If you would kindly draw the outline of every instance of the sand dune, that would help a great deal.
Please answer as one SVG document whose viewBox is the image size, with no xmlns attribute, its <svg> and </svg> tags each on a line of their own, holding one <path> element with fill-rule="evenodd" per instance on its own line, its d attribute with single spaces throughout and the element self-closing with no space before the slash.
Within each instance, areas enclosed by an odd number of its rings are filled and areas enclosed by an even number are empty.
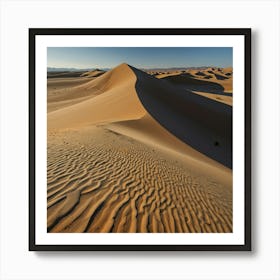
<svg viewBox="0 0 280 280">
<path fill-rule="evenodd" d="M 63 71 L 61 72 L 48 72 L 47 75 L 48 79 L 55 78 L 74 78 L 79 77 L 85 72 L 81 71 Z"/>
<path fill-rule="evenodd" d="M 105 72 L 105 71 L 97 69 L 95 70 L 86 72 L 81 75 L 81 77 L 85 77 L 89 78 L 96 77 L 103 75 Z"/>
<path fill-rule="evenodd" d="M 221 85 L 224 89 L 224 93 L 232 94 L 233 82 L 233 72 L 232 67 L 227 67 L 229 68 L 209 68 L 203 71 L 202 72 L 206 74 L 210 77 L 209 81 L 215 82 Z M 194 78 L 199 79 L 199 78 L 196 74 Z"/>
<path fill-rule="evenodd" d="M 232 232 L 232 171 L 200 151 L 192 148 L 170 129 L 170 121 L 184 121 L 185 133 L 198 133 L 192 131 L 192 126 L 188 126 L 186 119 L 191 116 L 194 122 L 201 122 L 205 116 L 201 102 L 215 115 L 216 105 L 212 107 L 210 98 L 200 97 L 193 93 L 188 93 L 196 97 L 188 97 L 188 101 L 199 110 L 201 116 L 189 115 L 192 110 L 187 110 L 187 114 L 179 112 L 165 111 L 168 121 L 157 111 L 162 111 L 168 102 L 172 109 L 181 99 L 181 93 L 174 93 L 174 88 L 165 81 L 154 78 L 130 66 L 123 64 L 109 72 L 72 86 L 68 93 L 59 92 L 55 98 L 51 89 L 48 101 L 55 109 L 48 112 L 48 226 L 48 232 Z M 170 102 L 171 93 L 177 102 Z M 223 115 L 226 107 L 221 107 Z M 153 106 L 156 99 L 158 107 Z M 220 122 L 212 117 L 212 121 Z"/>
<path fill-rule="evenodd" d="M 128 66 L 122 65 L 83 86 L 83 89 L 89 89 L 89 94 L 90 98 L 85 101 L 74 104 L 48 114 L 48 126 L 50 129 L 57 128 L 71 128 L 110 122 L 126 120 L 138 119 L 145 115 L 145 110 L 138 98 L 134 88 L 136 80 L 135 76 Z"/>
<path fill-rule="evenodd" d="M 187 163 L 189 169 L 194 171 L 199 169 L 205 174 L 212 176 L 215 174 L 216 178 L 219 178 L 219 181 L 229 185 L 231 184 L 231 171 L 227 168 L 210 158 L 194 149 L 180 140 L 162 126 L 147 113 L 145 116 L 138 120 L 134 120 L 118 122 L 106 126 L 106 128 L 121 135 L 126 136 L 139 142 L 145 144 L 151 148 L 159 150 L 168 154 L 182 162 Z"/>
<path fill-rule="evenodd" d="M 132 68 L 137 77 L 136 90 L 139 98 L 146 109 L 160 124 L 177 137 L 184 142 L 190 145 L 199 151 L 231 168 L 232 164 L 232 110 L 231 106 L 217 102 L 203 96 L 195 94 L 181 87 L 176 87 L 171 84 L 153 77 L 139 70 Z M 175 78 L 180 76 L 171 76 Z"/>
<path fill-rule="evenodd" d="M 55 111 L 48 114 L 48 128 L 66 128 L 128 120 L 138 119 L 144 116 L 146 111 L 164 127 L 181 140 L 203 153 L 229 167 L 232 165 L 232 110 L 230 106 L 216 102 L 204 97 L 170 85 L 164 81 L 155 78 L 141 71 L 123 64 L 120 66 L 89 83 L 82 86 L 90 89 L 91 94 L 89 99 Z M 97 87 L 99 96 L 95 96 L 96 89 Z M 67 95 L 72 97 L 72 92 Z M 187 128 L 188 133 L 184 132 Z M 108 106 L 110 109 L 108 113 Z"/>
<path fill-rule="evenodd" d="M 196 91 L 191 91 L 194 93 L 208 98 L 219 102 L 227 105 L 231 106 L 233 105 L 233 101 L 232 96 L 230 96 L 218 94 L 206 92 Z"/>
<path fill-rule="evenodd" d="M 233 74 L 232 67 L 227 68 L 209 68 L 197 70 L 198 69 L 191 69 L 183 71 L 168 71 L 168 72 L 155 75 L 158 79 L 165 79 L 173 83 L 177 84 L 184 85 L 186 89 L 200 92 L 217 94 L 222 95 L 217 101 L 221 101 L 225 98 L 222 96 L 232 97 L 233 78 Z M 229 100 L 229 98 L 226 99 Z"/>
</svg>

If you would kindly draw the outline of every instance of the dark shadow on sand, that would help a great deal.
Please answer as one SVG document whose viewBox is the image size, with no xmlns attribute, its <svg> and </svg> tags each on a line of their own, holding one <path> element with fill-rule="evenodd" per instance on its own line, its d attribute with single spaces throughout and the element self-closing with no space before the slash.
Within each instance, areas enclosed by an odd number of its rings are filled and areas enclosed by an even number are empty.
<svg viewBox="0 0 280 280">
<path fill-rule="evenodd" d="M 229 78 L 218 74 L 214 74 L 217 80 L 225 80 Z"/>
<path fill-rule="evenodd" d="M 187 90 L 204 92 L 226 96 L 230 96 L 230 94 L 224 92 L 224 87 L 219 84 L 211 81 L 195 79 L 192 75 L 188 73 L 172 76 L 169 76 L 162 79 L 171 83 L 174 85 L 179 86 Z M 220 77 L 216 79 L 228 79 L 224 77 L 219 75 L 218 76 Z M 204 79 L 210 78 L 210 76 L 204 75 L 203 74 Z M 215 76 L 217 76 L 216 73 Z"/>
<path fill-rule="evenodd" d="M 146 110 L 164 127 L 170 132 L 182 141 L 188 144 L 202 153 L 210 157 L 228 167 L 232 169 L 232 107 L 228 105 L 224 104 L 196 94 L 176 86 L 164 80 L 160 80 L 137 69 L 130 66 L 137 77 L 136 86 L 136 90 L 139 98 Z"/>
</svg>

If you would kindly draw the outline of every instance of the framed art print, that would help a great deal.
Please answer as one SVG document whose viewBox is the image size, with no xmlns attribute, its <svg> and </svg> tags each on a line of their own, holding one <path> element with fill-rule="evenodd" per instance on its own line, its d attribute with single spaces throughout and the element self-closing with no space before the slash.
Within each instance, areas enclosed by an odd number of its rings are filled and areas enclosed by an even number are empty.
<svg viewBox="0 0 280 280">
<path fill-rule="evenodd" d="M 29 135 L 30 156 L 29 161 L 29 249 L 33 251 L 48 250 L 198 250 L 205 251 L 234 250 L 251 251 L 251 148 L 251 29 L 29 29 Z"/>
</svg>

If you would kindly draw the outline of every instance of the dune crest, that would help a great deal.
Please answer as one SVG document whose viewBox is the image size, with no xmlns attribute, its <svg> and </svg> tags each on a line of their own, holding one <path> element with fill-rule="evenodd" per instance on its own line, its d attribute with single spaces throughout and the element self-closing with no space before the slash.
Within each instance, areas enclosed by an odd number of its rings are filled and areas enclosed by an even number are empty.
<svg viewBox="0 0 280 280">
<path fill-rule="evenodd" d="M 179 88 L 175 87 L 164 81 L 155 78 L 141 71 L 126 64 L 122 64 L 106 73 L 91 82 L 86 84 L 87 88 L 98 88 L 99 92 L 98 96 L 94 96 L 78 103 L 55 111 L 48 114 L 48 126 L 50 129 L 71 128 L 130 120 L 140 119 L 147 112 L 165 128 L 182 141 L 217 161 L 231 168 L 232 164 L 232 111 L 231 107 Z"/>
<path fill-rule="evenodd" d="M 63 87 L 50 92 L 47 105 L 51 107 L 48 114 L 47 211 L 47 229 L 49 233 L 62 232 L 106 232 L 193 233 L 207 233 L 232 232 L 232 170 L 224 165 L 188 145 L 186 139 L 177 133 L 184 128 L 183 136 L 188 135 L 197 141 L 208 141 L 210 129 L 222 133 L 223 128 L 216 128 L 221 124 L 216 115 L 223 116 L 229 108 L 209 99 L 181 89 L 165 81 L 150 76 L 126 64 L 121 65 L 97 77 L 92 73 L 86 74 L 93 77 L 80 77 L 78 81 L 73 81 L 73 86 L 66 91 Z M 209 129 L 204 131 L 208 118 L 212 123 Z M 52 85 L 58 86 L 59 82 L 53 79 Z"/>
<path fill-rule="evenodd" d="M 137 77 L 136 84 L 136 92 L 143 105 L 153 118 L 174 135 L 187 144 L 217 161 L 230 168 L 232 167 L 232 107 L 210 99 L 200 95 L 195 94 L 181 87 L 176 87 L 169 83 L 163 80 L 159 80 L 137 69 L 132 67 L 132 69 Z"/>
<path fill-rule="evenodd" d="M 92 81 L 92 82 L 86 84 L 87 88 L 96 88 L 100 91 L 98 96 L 93 96 L 86 100 L 50 113 L 48 115 L 48 128 L 53 129 L 70 128 L 74 128 L 111 122 L 135 119 L 138 119 L 145 115 L 145 110 L 138 98 L 135 92 L 135 87 L 136 77 L 127 65 L 123 64 Z"/>
</svg>

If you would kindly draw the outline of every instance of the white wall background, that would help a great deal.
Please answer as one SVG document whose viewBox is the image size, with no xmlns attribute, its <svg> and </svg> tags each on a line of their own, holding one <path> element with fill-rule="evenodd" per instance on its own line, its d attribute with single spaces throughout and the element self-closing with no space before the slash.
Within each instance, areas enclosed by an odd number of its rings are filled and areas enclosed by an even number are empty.
<svg viewBox="0 0 280 280">
<path fill-rule="evenodd" d="M 279 79 L 280 75 L 279 66 L 280 2 L 276 0 L 210 1 L 106 1 L 28 1 L 0 0 L 1 70 L 1 97 L 0 101 L 1 125 L 1 152 L 0 235 L 0 279 L 37 279 L 198 279 L 280 279 L 280 242 L 279 179 L 279 126 L 280 96 Z M 81 27 L 95 28 L 102 27 L 161 27 L 186 28 L 251 27 L 253 31 L 253 55 L 252 72 L 253 78 L 252 103 L 253 125 L 253 155 L 252 159 L 253 169 L 253 252 L 78 252 L 28 252 L 28 31 L 28 27 L 66 27 L 70 28 Z"/>
</svg>

